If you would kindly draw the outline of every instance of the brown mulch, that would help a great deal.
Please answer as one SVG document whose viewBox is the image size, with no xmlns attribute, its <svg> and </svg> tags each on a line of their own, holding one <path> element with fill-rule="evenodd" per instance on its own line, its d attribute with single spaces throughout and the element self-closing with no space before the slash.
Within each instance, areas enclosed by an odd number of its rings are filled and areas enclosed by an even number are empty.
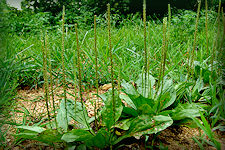
<svg viewBox="0 0 225 150">
<path fill-rule="evenodd" d="M 44 90 L 41 88 L 37 90 L 18 90 L 18 96 L 17 101 L 13 112 L 10 112 L 11 118 L 15 123 L 20 124 L 25 120 L 29 121 L 32 123 L 36 123 L 45 118 L 47 122 L 47 113 L 46 103 L 44 99 Z M 174 127 L 170 127 L 161 132 L 161 134 L 157 137 L 163 144 L 165 146 L 172 150 L 195 149 L 199 149 L 198 145 L 193 141 L 192 137 L 197 136 L 200 134 L 198 129 L 189 128 L 182 126 L 178 126 Z M 16 133 L 15 126 L 6 124 L 1 127 L 1 131 L 7 131 L 5 137 L 6 141 L 5 141 L 10 149 L 17 150 L 26 148 L 27 149 L 45 149 L 49 150 L 53 148 L 41 143 L 29 140 L 24 141 L 24 142 L 20 144 L 24 146 L 14 145 L 15 137 L 12 135 Z M 85 103 L 88 113 L 89 117 L 94 116 L 95 101 L 98 108 L 103 106 L 101 99 L 97 98 L 96 93 L 96 89 L 92 89 L 83 93 Z M 62 98 L 63 88 L 58 88 L 54 94 L 55 105 L 56 109 L 58 108 Z M 225 149 L 225 137 L 224 132 L 217 132 L 216 134 L 222 146 L 222 150 Z M 137 143 L 132 144 L 123 149 L 143 149 L 143 144 Z M 78 93 L 72 86 L 66 90 L 71 94 L 67 94 L 67 99 L 74 99 L 73 95 L 75 92 Z M 111 89 L 111 84 L 107 84 L 102 86 L 99 90 L 99 94 L 105 93 L 110 87 Z M 50 106 L 50 110 L 53 111 L 53 105 L 52 100 L 50 94 L 50 101 L 52 101 L 47 104 Z M 216 149 L 211 146 L 206 145 L 204 149 L 212 150 Z M 151 143 L 152 138 L 151 135 L 147 143 Z M 0 146 L 0 150 L 5 148 Z M 52 117 L 54 112 L 51 112 Z M 4 119 L 1 117 L 0 115 L 0 119 Z M 161 144 L 156 142 L 155 144 Z M 201 134 L 203 133 L 201 130 Z"/>
</svg>

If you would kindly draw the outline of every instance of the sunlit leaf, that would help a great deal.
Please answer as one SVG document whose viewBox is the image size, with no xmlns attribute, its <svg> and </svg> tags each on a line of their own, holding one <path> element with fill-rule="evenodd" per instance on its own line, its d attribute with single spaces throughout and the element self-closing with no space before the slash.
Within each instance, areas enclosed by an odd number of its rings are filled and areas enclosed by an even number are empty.
<svg viewBox="0 0 225 150">
<path fill-rule="evenodd" d="M 74 129 L 64 134 L 61 139 L 64 141 L 68 142 L 83 141 L 87 140 L 93 137 L 93 135 L 89 132 L 85 130 L 81 129 Z"/>
<path fill-rule="evenodd" d="M 115 101 L 115 105 L 114 107 L 116 108 L 113 108 L 113 100 L 111 95 L 107 97 L 105 104 L 105 105 L 102 110 L 101 114 L 103 123 L 108 129 L 111 128 L 114 123 L 118 120 L 121 115 L 123 108 L 122 103 L 118 95 L 115 93 L 114 99 Z"/>
</svg>

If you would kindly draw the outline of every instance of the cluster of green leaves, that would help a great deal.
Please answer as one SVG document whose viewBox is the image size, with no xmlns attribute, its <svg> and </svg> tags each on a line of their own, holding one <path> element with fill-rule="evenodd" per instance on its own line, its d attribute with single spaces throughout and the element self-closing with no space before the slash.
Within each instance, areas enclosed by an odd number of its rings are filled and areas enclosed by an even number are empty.
<svg viewBox="0 0 225 150">
<path fill-rule="evenodd" d="M 193 102 L 179 103 L 175 103 L 179 92 L 181 88 L 188 88 L 183 85 L 176 89 L 172 80 L 172 79 L 165 80 L 163 89 L 159 88 L 158 92 L 153 88 L 156 84 L 155 78 L 149 74 L 145 86 L 143 86 L 143 80 L 145 75 L 141 74 L 135 83 L 136 87 L 124 81 L 122 84 L 122 89 L 125 94 L 119 94 L 117 91 L 114 98 L 115 100 L 115 114 L 113 108 L 112 93 L 111 91 L 99 96 L 103 99 L 104 105 L 98 116 L 99 126 L 98 131 L 91 128 L 90 124 L 94 121 L 94 117 L 89 119 L 86 108 L 82 106 L 81 102 L 76 102 L 76 108 L 74 101 L 68 99 L 66 108 L 65 109 L 64 101 L 61 102 L 57 115 L 57 122 L 59 129 L 47 129 L 36 126 L 20 126 L 17 128 L 24 129 L 16 136 L 20 138 L 37 140 L 46 143 L 51 144 L 59 142 L 60 143 L 66 142 L 68 147 L 73 148 L 77 146 L 86 146 L 90 148 L 92 147 L 105 148 L 115 145 L 122 141 L 122 140 L 133 136 L 138 139 L 142 136 L 148 134 L 155 134 L 174 124 L 179 124 L 190 123 L 193 118 L 200 116 L 200 112 L 203 111 L 203 105 Z M 67 126 L 72 119 L 78 123 L 76 124 L 70 124 L 74 127 L 70 131 Z M 68 119 L 65 118 L 66 109 L 68 112 Z M 121 100 L 122 99 L 129 105 L 125 106 Z M 55 137 L 50 137 L 54 133 Z M 51 121 L 50 124 L 54 124 Z"/>
</svg>

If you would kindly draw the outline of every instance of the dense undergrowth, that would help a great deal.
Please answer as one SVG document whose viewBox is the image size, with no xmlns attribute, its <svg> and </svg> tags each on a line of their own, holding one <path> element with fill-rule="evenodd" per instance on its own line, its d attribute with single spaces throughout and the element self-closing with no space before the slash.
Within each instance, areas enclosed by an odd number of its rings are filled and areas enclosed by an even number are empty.
<svg viewBox="0 0 225 150">
<path fill-rule="evenodd" d="M 64 27 L 36 29 L 29 32 L 10 33 L 1 35 L 1 64 L 0 71 L 1 77 L 0 104 L 1 110 L 9 110 L 16 96 L 15 91 L 22 88 L 37 89 L 44 86 L 46 90 L 46 101 L 50 100 L 49 95 L 55 91 L 51 87 L 48 93 L 47 84 L 53 85 L 64 86 L 65 93 L 68 85 L 72 85 L 80 90 L 78 98 L 74 95 L 74 100 L 63 98 L 56 114 L 52 113 L 54 119 L 46 115 L 50 121 L 46 124 L 37 123 L 29 124 L 25 122 L 18 124 L 17 142 L 26 139 L 38 140 L 55 147 L 65 147 L 73 149 L 77 147 L 98 148 L 114 148 L 122 146 L 124 139 L 132 137 L 138 138 L 152 134 L 158 135 L 163 130 L 170 126 L 177 125 L 182 125 L 198 127 L 202 129 L 208 138 L 200 137 L 194 137 L 200 148 L 206 143 L 220 149 L 220 144 L 212 131 L 219 130 L 224 131 L 225 108 L 224 95 L 224 45 L 224 14 L 212 10 L 208 11 L 206 25 L 206 10 L 200 11 L 199 20 L 196 12 L 186 10 L 167 18 L 155 20 L 148 19 L 146 23 L 135 15 L 123 20 L 120 27 L 115 27 L 116 21 L 111 18 L 111 29 L 107 24 L 110 18 L 97 18 L 96 41 L 94 29 L 79 29 L 76 33 L 73 25 Z M 96 88 L 111 81 L 113 85 L 112 90 L 99 96 L 105 105 L 95 113 L 95 117 L 89 118 L 83 103 L 82 96 L 83 88 Z M 69 120 L 75 120 L 77 124 L 72 124 L 72 129 L 68 128 Z M 1 141 L 4 145 L 4 133 L 1 132 Z M 129 105 L 122 104 L 121 98 Z M 118 88 L 113 88 L 115 83 Z M 77 129 L 78 123 L 81 128 Z M 94 121 L 95 125 L 91 127 Z"/>
</svg>

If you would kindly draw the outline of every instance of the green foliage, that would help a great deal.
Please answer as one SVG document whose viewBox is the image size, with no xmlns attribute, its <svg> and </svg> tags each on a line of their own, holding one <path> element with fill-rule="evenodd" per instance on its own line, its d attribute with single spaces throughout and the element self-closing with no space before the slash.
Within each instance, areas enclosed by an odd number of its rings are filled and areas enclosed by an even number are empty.
<svg viewBox="0 0 225 150">
<path fill-rule="evenodd" d="M 213 132 L 211 129 L 211 128 L 203 114 L 201 112 L 201 119 L 203 123 L 203 125 L 198 119 L 194 118 L 193 119 L 196 123 L 198 126 L 198 127 L 202 129 L 209 139 L 211 141 L 205 140 L 208 144 L 209 144 L 216 148 L 216 149 L 221 150 L 221 144 L 217 141 Z"/>
<path fill-rule="evenodd" d="M 189 104 L 190 103 L 180 104 L 177 106 L 173 106 L 172 111 L 170 106 L 174 103 L 176 98 L 176 94 L 172 80 L 165 80 L 163 89 L 160 89 L 158 93 L 156 93 L 153 87 L 154 85 L 153 83 L 150 87 L 148 83 L 146 89 L 153 91 L 154 95 L 150 93 L 143 95 L 144 88 L 141 83 L 144 79 L 145 74 L 141 74 L 137 80 L 136 84 L 136 88 L 131 84 L 124 82 L 122 84 L 123 88 L 122 90 L 127 94 L 125 95 L 123 94 L 119 96 L 129 104 L 128 108 L 124 106 L 123 113 L 121 117 L 126 119 L 119 120 L 115 127 L 128 131 L 124 135 L 119 138 L 116 142 L 118 142 L 123 139 L 131 136 L 135 136 L 137 138 L 145 134 L 151 134 L 159 132 L 165 129 L 173 124 L 173 120 L 182 122 L 183 120 L 192 118 L 200 116 L 199 111 L 201 110 L 201 106 L 197 104 L 193 103 Z M 147 82 L 155 83 L 155 78 L 149 75 Z M 154 98 L 152 99 L 148 97 Z"/>
<path fill-rule="evenodd" d="M 55 141 L 55 143 L 62 142 L 61 138 L 62 136 L 57 130 L 49 129 L 45 129 L 41 127 L 35 126 L 17 126 L 17 128 L 21 129 L 22 132 L 19 133 L 15 135 L 17 138 L 22 139 L 31 139 L 35 140 L 52 145 Z"/>
<path fill-rule="evenodd" d="M 62 136 L 62 140 L 69 143 L 70 142 L 86 141 L 90 140 L 93 136 L 91 133 L 82 129 L 74 129 L 66 133 Z"/>
<path fill-rule="evenodd" d="M 9 105 L 11 100 L 16 97 L 16 89 L 18 85 L 16 79 L 15 79 L 13 74 L 16 73 L 14 66 L 15 68 L 16 66 L 17 65 L 13 63 L 15 62 L 2 62 L 1 60 L 0 69 L 0 79 L 1 77 L 0 84 L 0 108 L 1 110 L 4 105 Z"/>
<path fill-rule="evenodd" d="M 120 118 L 123 108 L 122 103 L 120 99 L 118 94 L 116 93 L 115 92 L 114 98 L 115 102 L 115 106 L 114 106 L 115 108 L 113 108 L 113 104 L 112 93 L 110 92 L 107 96 L 105 101 L 105 105 L 102 110 L 101 113 L 102 120 L 102 124 L 104 125 L 109 129 L 113 126 L 116 121 Z M 115 111 L 113 110 L 115 109 Z"/>
<path fill-rule="evenodd" d="M 46 28 L 50 25 L 50 18 L 52 17 L 50 13 L 46 12 L 42 12 L 36 13 L 28 11 L 24 11 L 13 9 L 15 8 L 10 8 L 6 7 L 2 13 L 1 20 L 1 24 L 2 28 L 1 29 L 3 33 L 14 33 L 23 34 L 25 31 L 26 33 L 33 32 L 39 32 L 41 29 Z"/>
</svg>

